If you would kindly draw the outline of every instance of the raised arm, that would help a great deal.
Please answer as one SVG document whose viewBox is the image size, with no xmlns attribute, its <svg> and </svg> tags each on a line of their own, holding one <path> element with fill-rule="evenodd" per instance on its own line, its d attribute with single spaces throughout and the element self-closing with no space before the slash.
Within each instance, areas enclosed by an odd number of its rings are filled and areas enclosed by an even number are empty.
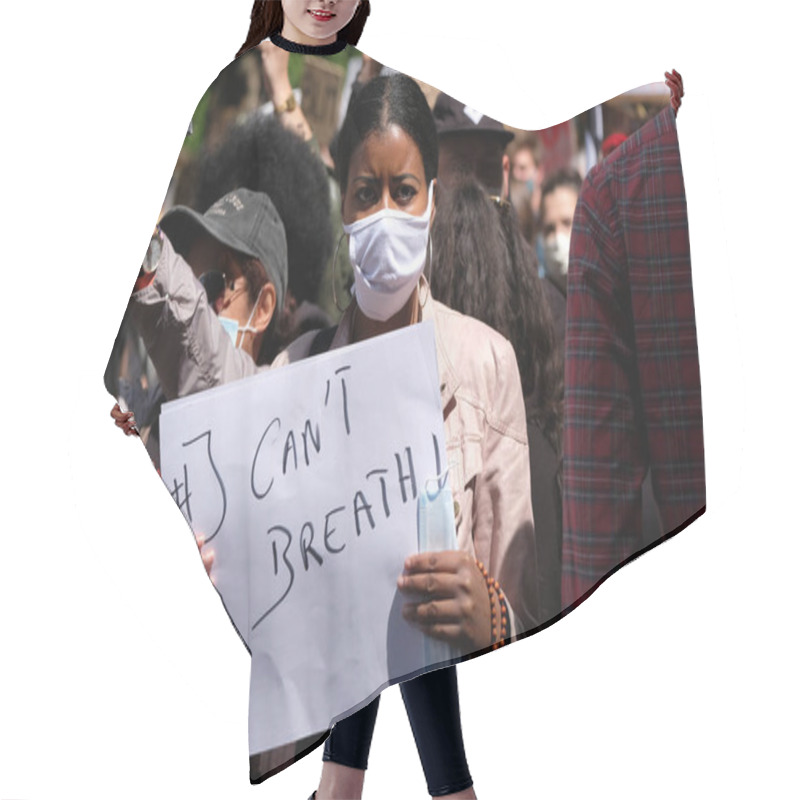
<svg viewBox="0 0 800 800">
<path fill-rule="evenodd" d="M 146 347 L 168 399 L 173 399 L 208 389 L 256 373 L 256 365 L 248 354 L 234 347 L 208 303 L 205 290 L 183 258 L 175 252 L 168 238 L 164 235 L 161 255 L 151 276 L 139 281 L 129 303 L 130 316 Z"/>
</svg>

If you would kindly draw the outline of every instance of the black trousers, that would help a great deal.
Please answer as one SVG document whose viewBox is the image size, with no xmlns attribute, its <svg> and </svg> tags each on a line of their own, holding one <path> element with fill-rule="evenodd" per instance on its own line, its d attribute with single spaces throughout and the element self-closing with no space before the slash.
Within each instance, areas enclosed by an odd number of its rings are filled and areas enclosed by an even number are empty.
<svg viewBox="0 0 800 800">
<path fill-rule="evenodd" d="M 430 794 L 434 797 L 448 794 L 469 788 L 472 783 L 464 749 L 461 727 L 456 673 L 455 666 L 426 673 L 410 681 L 402 683 L 400 687 Z M 380 697 L 376 697 L 370 704 L 335 725 L 324 747 L 323 760 L 366 771 Z"/>
</svg>

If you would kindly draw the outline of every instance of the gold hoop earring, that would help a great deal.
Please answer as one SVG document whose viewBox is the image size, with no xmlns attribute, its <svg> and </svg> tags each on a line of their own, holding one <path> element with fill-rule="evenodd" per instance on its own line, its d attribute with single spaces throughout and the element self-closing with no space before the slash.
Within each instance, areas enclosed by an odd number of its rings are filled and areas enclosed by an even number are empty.
<svg viewBox="0 0 800 800">
<path fill-rule="evenodd" d="M 331 272 L 332 278 L 331 282 L 333 298 L 336 307 L 340 313 L 344 313 L 347 308 L 342 308 L 339 304 L 336 289 L 336 269 L 338 261 L 338 255 L 341 243 L 344 238 L 347 234 L 343 232 L 338 241 L 335 252 Z"/>
</svg>

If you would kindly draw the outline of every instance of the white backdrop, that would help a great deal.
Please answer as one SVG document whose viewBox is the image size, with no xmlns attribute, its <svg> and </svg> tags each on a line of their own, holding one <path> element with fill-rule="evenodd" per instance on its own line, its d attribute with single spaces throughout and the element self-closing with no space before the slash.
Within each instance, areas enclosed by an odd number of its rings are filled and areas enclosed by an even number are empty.
<svg viewBox="0 0 800 800">
<path fill-rule="evenodd" d="M 548 126 L 676 67 L 685 76 L 686 96 L 678 120 L 688 200 L 705 417 L 708 513 L 678 537 L 620 572 L 575 613 L 535 638 L 459 667 L 464 733 L 479 797 L 784 797 L 797 793 L 797 627 L 796 396 L 794 389 L 796 277 L 794 163 L 798 100 L 789 90 L 790 25 L 775 2 L 716 14 L 697 2 L 546 3 L 408 0 L 376 0 L 361 49 L 504 121 L 532 129 Z M 113 428 L 101 375 L 196 101 L 239 46 L 247 29 L 250 0 L 111 3 L 46 1 L 5 11 L 2 30 L 4 102 L 3 189 L 5 304 L 2 316 L 4 503 L 0 585 L 0 798 L 306 798 L 319 778 L 318 754 L 256 788 L 248 785 L 247 740 L 248 658 L 205 575 L 187 526 L 138 444 Z M 425 797 L 425 785 L 398 692 L 387 691 L 379 717 L 364 797 Z"/>
</svg>

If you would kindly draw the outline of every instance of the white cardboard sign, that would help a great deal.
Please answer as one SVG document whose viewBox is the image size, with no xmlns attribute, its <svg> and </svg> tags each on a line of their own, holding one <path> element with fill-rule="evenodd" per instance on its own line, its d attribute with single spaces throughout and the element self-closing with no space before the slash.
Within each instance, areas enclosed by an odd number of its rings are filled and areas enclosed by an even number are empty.
<svg viewBox="0 0 800 800">
<path fill-rule="evenodd" d="M 215 550 L 214 580 L 231 619 L 252 654 L 250 704 L 250 753 L 263 752 L 324 730 L 375 696 L 382 688 L 426 667 L 423 635 L 401 618 L 404 599 L 395 587 L 406 557 L 417 550 L 417 499 L 428 481 L 447 469 L 433 323 L 425 323 L 166 404 L 161 415 L 162 478 L 196 534 L 203 534 Z"/>
</svg>

